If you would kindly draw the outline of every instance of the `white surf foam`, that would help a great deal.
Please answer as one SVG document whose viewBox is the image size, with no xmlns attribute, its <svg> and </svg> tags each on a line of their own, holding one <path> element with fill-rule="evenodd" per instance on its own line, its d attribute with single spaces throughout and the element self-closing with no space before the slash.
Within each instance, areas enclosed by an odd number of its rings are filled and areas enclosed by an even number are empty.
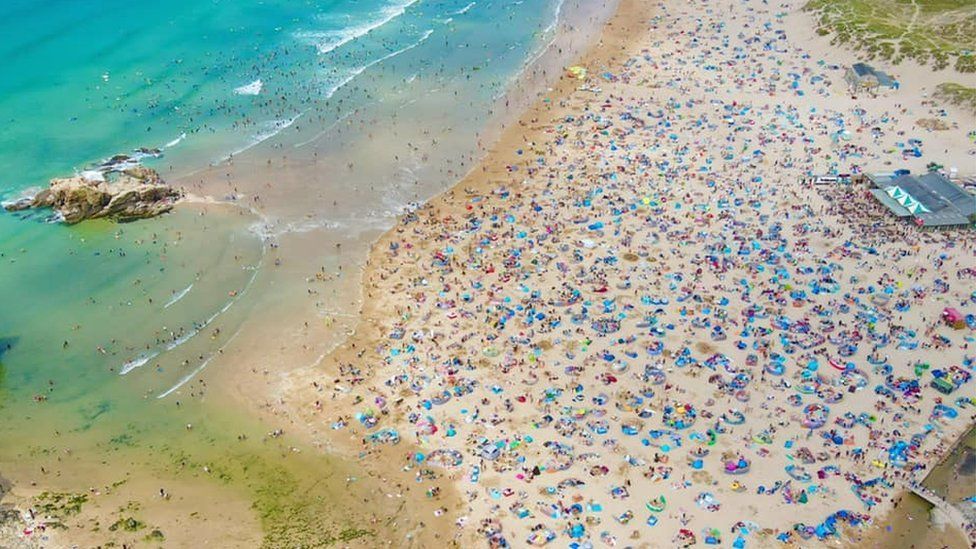
<svg viewBox="0 0 976 549">
<path fill-rule="evenodd" d="M 451 15 L 461 15 L 466 13 L 471 9 L 478 3 L 475 2 L 471 2 L 464 7 L 456 11 L 451 13 Z"/>
<path fill-rule="evenodd" d="M 322 229 L 334 230 L 342 228 L 343 224 L 339 222 L 322 219 L 310 220 L 298 223 L 289 223 L 283 228 L 275 232 L 273 236 L 281 236 L 285 234 L 298 234 L 316 231 Z"/>
<path fill-rule="evenodd" d="M 263 240 L 269 240 L 276 239 L 286 234 L 299 234 L 311 232 L 319 230 L 336 230 L 345 228 L 346 224 L 339 221 L 330 220 L 323 218 L 314 218 L 299 222 L 283 223 L 266 219 L 253 223 L 249 228 L 250 232 L 256 234 Z"/>
<path fill-rule="evenodd" d="M 219 316 L 225 312 L 235 303 L 239 296 L 238 296 L 225 303 L 225 305 L 215 313 L 208 318 L 202 323 L 196 326 L 191 330 L 187 332 L 183 335 L 165 344 L 164 347 L 165 351 L 170 351 L 178 347 L 193 338 L 214 321 Z"/>
<path fill-rule="evenodd" d="M 21 190 L 14 195 L 1 201 L 0 202 L 0 206 L 6 206 L 32 200 L 42 189 L 42 187 L 36 186 L 31 186 Z"/>
<path fill-rule="evenodd" d="M 296 149 L 302 147 L 320 138 L 352 115 L 357 113 L 357 110 L 352 110 L 342 115 L 334 122 L 319 132 L 314 136 L 302 142 L 295 144 Z M 362 108 L 367 107 L 371 103 L 366 103 Z"/>
<path fill-rule="evenodd" d="M 555 6 L 554 14 L 550 24 L 544 31 L 544 34 L 548 34 L 550 32 L 555 29 L 558 24 L 560 19 L 561 13 L 565 0 L 558 0 Z"/>
<path fill-rule="evenodd" d="M 88 181 L 104 181 L 105 179 L 103 172 L 96 170 L 83 170 L 78 174 L 83 178 Z"/>
<path fill-rule="evenodd" d="M 263 263 L 264 258 L 263 254 L 261 259 L 241 291 L 202 323 L 194 326 L 194 328 L 178 338 L 165 344 L 162 350 L 157 350 L 145 353 L 134 359 L 127 362 L 121 367 L 119 375 L 124 375 L 143 365 L 163 352 L 171 351 L 188 341 L 198 334 L 222 314 L 228 310 L 249 291 Z M 187 289 L 183 291 L 189 291 L 189 287 Z"/>
<path fill-rule="evenodd" d="M 186 134 L 187 133 L 183 132 L 175 139 L 167 143 L 164 147 L 165 148 L 170 148 L 174 147 L 184 140 L 186 138 Z"/>
<path fill-rule="evenodd" d="M 340 89 L 348 84 L 369 68 L 413 49 L 424 43 L 435 32 L 431 29 L 428 29 L 419 40 L 399 50 L 397 50 L 350 71 L 344 79 L 332 86 L 326 94 L 325 99 L 329 99 Z"/>
<path fill-rule="evenodd" d="M 164 309 L 169 307 L 182 299 L 192 288 L 194 284 L 190 284 L 190 285 L 179 292 L 174 294 L 174 296 L 164 305 Z"/>
<path fill-rule="evenodd" d="M 319 54 L 326 54 L 348 43 L 358 39 L 383 26 L 405 13 L 407 9 L 420 0 L 407 0 L 386 6 L 371 15 L 375 16 L 368 21 L 341 30 L 321 31 L 308 31 L 299 33 L 297 37 L 315 46 Z"/>
<path fill-rule="evenodd" d="M 260 94 L 263 88 L 263 83 L 261 79 L 257 79 L 247 84 L 238 87 L 233 90 L 235 94 L 242 95 L 256 95 Z"/>
<path fill-rule="evenodd" d="M 222 353 L 239 334 L 241 329 L 240 328 L 215 352 L 210 354 L 194 371 L 180 379 L 178 383 L 159 395 L 156 399 L 162 399 L 177 390 L 205 369 L 212 359 Z M 264 256 L 261 260 L 242 290 L 236 297 L 228 302 L 219 312 L 214 314 L 200 329 L 204 327 L 221 314 L 225 312 L 234 304 L 248 292 L 258 273 L 263 262 Z"/>
<path fill-rule="evenodd" d="M 265 129 L 252 136 L 248 144 L 243 147 L 232 152 L 225 160 L 229 159 L 230 157 L 238 155 L 252 148 L 273 137 L 293 124 L 297 119 L 301 117 L 304 111 L 287 120 L 273 120 L 265 123 Z"/>
<path fill-rule="evenodd" d="M 544 55 L 548 53 L 559 37 L 557 34 L 553 33 L 560 21 L 562 11 L 565 0 L 559 0 L 556 4 L 551 22 L 542 32 L 542 36 L 550 36 L 549 41 L 536 49 L 534 53 L 529 56 L 516 73 L 510 76 L 506 86 L 501 87 L 492 98 L 496 102 L 506 95 L 516 82 L 524 75 L 528 68 L 534 66 Z"/>
<path fill-rule="evenodd" d="M 192 379 L 207 367 L 214 357 L 218 356 L 237 336 L 240 332 L 239 328 L 218 350 L 218 351 L 211 354 L 195 369 L 189 374 L 183 377 L 174 385 L 164 392 L 157 396 L 157 399 L 161 399 L 173 393 Z"/>
<path fill-rule="evenodd" d="M 182 378 L 174 385 L 164 392 L 157 396 L 158 400 L 164 398 L 177 390 L 203 370 L 211 361 L 214 355 L 210 355 L 201 365 L 192 372 Z"/>
<path fill-rule="evenodd" d="M 160 352 L 156 351 L 152 351 L 150 352 L 144 353 L 133 359 L 124 363 L 120 369 L 119 375 L 125 375 L 133 370 L 138 368 L 144 365 L 157 356 Z"/>
</svg>

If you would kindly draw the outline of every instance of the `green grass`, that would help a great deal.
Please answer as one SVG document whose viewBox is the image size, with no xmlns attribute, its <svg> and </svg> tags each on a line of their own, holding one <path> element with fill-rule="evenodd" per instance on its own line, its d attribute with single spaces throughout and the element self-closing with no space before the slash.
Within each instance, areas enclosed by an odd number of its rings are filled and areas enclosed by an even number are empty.
<svg viewBox="0 0 976 549">
<path fill-rule="evenodd" d="M 946 82 L 937 86 L 935 95 L 938 98 L 953 104 L 965 107 L 976 113 L 976 88 L 971 88 L 955 83 L 950 83 Z"/>
<path fill-rule="evenodd" d="M 48 516 L 62 519 L 71 515 L 77 515 L 88 500 L 88 496 L 84 493 L 50 492 L 45 491 L 36 498 L 34 505 L 35 509 L 43 516 Z"/>
<path fill-rule="evenodd" d="M 109 527 L 109 530 L 113 532 L 120 529 L 127 532 L 134 532 L 142 529 L 146 527 L 144 523 L 132 517 L 119 519 Z"/>
<path fill-rule="evenodd" d="M 810 0 L 804 8 L 817 15 L 817 32 L 822 35 L 832 35 L 834 43 L 848 46 L 860 51 L 869 59 L 883 59 L 896 64 L 908 58 L 941 69 L 951 66 L 961 72 L 976 72 L 976 42 L 976 3 L 972 0 Z"/>
<path fill-rule="evenodd" d="M 273 549 L 289 547 L 312 548 L 325 548 L 363 538 L 376 536 L 376 532 L 354 522 L 364 514 L 361 510 L 347 507 L 353 499 L 341 499 L 342 495 L 329 491 L 337 489 L 325 480 L 328 475 L 324 471 L 297 469 L 296 457 L 291 459 L 291 467 L 256 454 L 246 453 L 230 453 L 215 461 L 199 461 L 180 450 L 166 447 L 165 451 L 179 470 L 200 471 L 206 466 L 209 471 L 208 477 L 225 485 L 239 485 L 250 492 L 253 507 L 260 522 L 264 534 L 261 549 Z M 307 474 L 309 478 L 301 479 L 299 474 Z M 314 461 L 316 465 L 323 466 L 323 461 Z"/>
<path fill-rule="evenodd" d="M 374 535 L 374 531 L 347 525 L 337 531 L 330 502 L 321 495 L 312 493 L 300 485 L 292 474 L 282 467 L 268 465 L 260 468 L 261 483 L 255 487 L 253 506 L 259 516 L 264 532 L 262 548 L 295 547 L 328 547 L 340 542 L 347 542 L 360 538 Z"/>
</svg>

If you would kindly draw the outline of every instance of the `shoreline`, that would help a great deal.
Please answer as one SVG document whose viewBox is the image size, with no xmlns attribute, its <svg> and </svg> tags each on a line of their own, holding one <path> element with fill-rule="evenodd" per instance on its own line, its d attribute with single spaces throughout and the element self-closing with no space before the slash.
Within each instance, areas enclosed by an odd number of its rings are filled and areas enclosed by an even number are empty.
<svg viewBox="0 0 976 549">
<path fill-rule="evenodd" d="M 267 217 L 259 211 L 260 209 L 239 200 L 231 200 L 214 198 L 221 195 L 211 192 L 200 192 L 195 188 L 181 185 L 187 192 L 186 202 L 192 206 L 205 208 L 216 206 L 223 208 L 230 206 L 229 210 L 243 216 L 254 217 L 259 220 L 263 220 L 267 225 Z M 198 369 L 190 373 L 191 379 L 186 379 L 159 396 L 164 396 L 176 389 L 177 394 L 170 397 L 169 403 L 174 398 L 184 400 L 188 397 L 187 392 L 199 394 L 198 398 L 203 398 L 203 386 L 199 385 L 200 380 L 205 380 L 210 382 L 217 381 L 236 375 L 238 369 L 229 367 L 226 363 L 217 368 L 212 367 L 202 371 Z M 205 392 L 212 393 L 209 400 L 218 400 L 207 406 L 217 405 L 222 409 L 230 409 L 234 400 L 241 399 L 237 402 L 245 402 L 250 409 L 258 408 L 255 418 L 259 419 L 263 417 L 271 419 L 264 425 L 273 425 L 277 424 L 273 411 L 265 414 L 265 410 L 251 403 L 256 399 L 261 399 L 266 396 L 273 398 L 273 395 L 269 395 L 259 392 L 242 391 L 238 396 L 233 394 L 236 389 Z M 114 513 L 110 508 L 111 502 L 117 500 L 119 496 L 107 497 L 96 498 L 100 503 L 96 505 L 88 505 L 84 516 L 86 521 L 95 520 L 99 517 L 106 517 L 106 519 L 98 522 L 108 523 L 112 521 L 107 519 Z M 410 475 L 400 471 L 392 470 L 388 472 L 369 471 L 378 477 L 383 477 L 384 482 L 394 478 L 393 482 L 399 482 L 403 485 L 409 486 L 406 482 L 410 480 Z M 422 545 L 428 540 L 430 535 L 439 535 L 432 527 L 425 530 L 416 530 L 413 543 Z M 414 521 L 411 517 L 419 515 L 419 508 L 416 512 L 411 506 L 405 508 L 401 507 L 404 511 L 400 517 L 412 523 L 423 522 L 419 519 Z M 186 493 L 189 487 L 176 484 L 174 479 L 170 479 L 166 484 L 171 489 L 175 488 L 177 493 Z M 433 505 L 424 505 L 424 501 L 419 501 L 425 515 L 435 512 L 440 503 Z M 165 525 L 162 529 L 168 533 L 172 531 L 170 525 L 173 517 L 168 517 L 164 520 L 160 514 L 160 521 Z M 178 184 L 187 182 L 187 177 L 197 175 L 200 171 L 192 171 L 176 179 Z M 146 500 L 147 509 L 157 507 L 157 513 L 172 514 L 168 511 L 164 511 L 158 508 L 159 502 L 151 502 Z M 235 354 L 240 355 L 241 349 L 228 348 L 228 357 L 222 357 L 223 362 Z M 262 284 L 267 285 L 267 280 L 275 278 L 273 271 L 269 271 L 262 275 L 263 280 Z M 401 497 L 401 494 L 396 494 L 391 483 L 387 488 L 386 496 Z M 262 247 L 267 253 L 269 235 L 259 234 L 263 242 Z M 340 452 L 336 452 L 337 448 L 329 448 L 328 453 L 334 453 L 336 458 L 351 457 Z M 251 323 L 245 319 L 234 333 L 238 333 Z M 184 532 L 176 536 L 171 536 L 170 542 L 179 543 L 179 539 L 183 539 Z M 27 490 L 25 485 L 17 492 L 24 492 L 27 496 L 31 493 L 36 494 L 34 489 Z M 273 254 L 268 253 L 265 268 L 269 269 Z M 310 440 L 299 436 L 298 441 L 302 446 Z M 523 90 L 527 87 L 526 82 L 521 82 L 516 86 Z M 223 165 L 210 168 L 218 171 L 230 165 Z M 248 309 L 252 309 L 260 305 L 255 303 L 248 303 Z M 208 490 L 203 486 L 204 492 L 218 494 L 218 490 Z M 316 230 L 312 230 L 306 235 L 311 238 L 315 236 Z M 523 70 L 527 73 L 531 73 L 531 67 L 527 64 Z M 396 459 L 396 455 L 391 454 L 386 457 L 392 461 Z M 178 386 L 183 385 L 188 381 L 192 381 L 192 385 L 187 385 L 182 388 Z M 183 528 L 188 528 L 191 532 L 194 527 L 183 524 Z M 80 529 L 73 535 L 77 536 L 83 534 Z M 223 345 L 217 353 L 223 354 L 224 349 Z M 379 484 L 371 479 L 364 479 L 369 481 L 373 484 Z M 352 458 L 349 463 L 356 463 L 356 459 Z M 241 162 L 241 158 L 235 157 L 235 161 Z M 210 359 L 205 359 L 204 366 L 208 363 Z M 379 493 L 372 497 L 383 497 Z M 87 540 L 90 534 L 84 533 Z M 247 362 L 253 362 L 253 356 Z M 236 379 L 233 383 L 238 388 Z M 131 487 L 125 490 L 132 492 Z M 350 543 L 358 543 L 350 539 Z M 539 56 L 535 56 L 538 62 Z M 244 352 L 248 349 L 244 346 Z M 253 529 L 249 535 L 253 535 Z M 262 231 L 251 231 L 260 233 Z M 256 149 L 250 152 L 255 153 Z M 349 284 L 341 284 L 344 286 Z M 181 399 L 180 394 L 183 394 Z"/>
<path fill-rule="evenodd" d="M 232 212 L 236 211 L 237 215 L 252 217 L 256 218 L 255 228 L 258 222 L 268 226 L 268 218 L 256 208 L 242 201 L 236 200 L 229 200 L 225 198 L 218 198 L 220 193 L 208 192 L 200 192 L 200 190 L 194 187 L 178 184 L 187 182 L 190 178 L 198 176 L 202 174 L 209 179 L 218 180 L 216 177 L 211 177 L 204 172 L 212 171 L 214 176 L 221 170 L 228 167 L 235 162 L 240 162 L 243 157 L 235 156 L 230 163 L 221 163 L 215 166 L 211 166 L 197 170 L 192 170 L 186 173 L 178 170 L 179 175 L 174 181 L 187 192 L 184 202 L 193 207 L 199 207 L 206 208 L 216 206 L 223 208 L 230 206 L 229 210 Z M 533 54 L 532 62 L 527 64 L 521 69 L 519 78 L 515 79 L 511 85 L 511 89 L 499 99 L 498 98 L 497 103 L 500 107 L 503 101 L 507 103 L 510 98 L 513 104 L 517 104 L 518 99 L 514 96 L 520 93 L 529 95 L 534 102 L 536 93 L 528 91 L 533 89 L 532 78 L 539 78 L 532 69 L 535 63 L 540 67 L 544 66 L 542 62 L 543 58 L 550 47 L 559 40 L 560 34 L 558 30 L 552 41 L 538 52 Z M 177 394 L 169 399 L 179 398 L 180 393 L 185 393 L 188 391 L 200 389 L 196 382 L 201 379 L 206 379 L 207 381 L 220 380 L 235 375 L 236 368 L 230 368 L 228 364 L 224 364 L 217 368 L 212 367 L 202 371 L 198 370 L 191 372 L 193 385 L 195 387 L 186 386 L 184 390 L 180 390 L 179 386 L 185 384 L 187 380 L 182 381 L 164 394 L 164 396 L 176 389 Z M 232 395 L 233 391 L 218 390 L 211 396 L 211 400 L 226 401 L 217 405 L 231 409 L 229 406 L 235 401 L 238 406 L 244 403 L 250 412 L 257 407 L 252 404 L 243 402 L 245 401 L 258 400 L 265 396 L 272 397 L 275 395 L 269 395 L 258 392 L 243 391 L 236 395 Z M 103 497 L 99 498 L 102 502 L 94 507 L 102 509 L 99 511 L 95 511 L 93 506 L 89 504 L 84 515 L 86 521 L 104 515 L 111 516 L 112 511 L 106 507 L 108 501 L 113 501 L 118 498 L 107 498 Z M 274 418 L 275 416 L 273 412 L 269 414 L 259 408 L 256 413 L 250 415 L 259 420 L 262 418 L 271 418 L 271 422 L 263 423 L 267 425 L 272 425 L 276 424 Z M 411 475 L 405 474 L 401 471 L 392 470 L 384 480 L 391 478 L 397 478 L 403 481 L 409 480 Z M 423 531 L 417 530 L 416 535 L 417 536 L 413 543 L 419 543 L 423 546 L 428 535 Z M 422 500 L 421 507 L 426 515 L 435 510 L 441 504 L 431 505 L 424 505 Z M 263 242 L 262 247 L 268 253 L 267 247 L 269 239 L 269 234 L 258 234 Z M 409 506 L 404 514 L 408 521 L 413 521 L 409 517 L 418 515 Z M 34 493 L 36 495 L 36 489 L 32 488 L 26 491 L 26 485 L 16 491 L 26 494 Z M 249 153 L 248 158 L 252 157 L 260 152 L 260 147 L 255 147 Z M 298 442 L 302 445 L 310 440 L 305 437 L 299 437 Z M 170 540 L 170 541 L 178 544 L 183 535 L 179 535 Z M 237 334 L 248 322 L 246 319 L 234 333 Z M 492 118 L 498 117 L 504 120 L 506 116 L 511 116 L 504 114 L 494 114 Z M 151 507 L 158 506 L 158 503 L 147 501 L 147 508 Z M 564 22 L 560 19 L 555 23 L 558 28 L 562 28 Z M 489 130 L 481 135 L 482 138 L 487 138 L 484 136 L 490 135 L 492 126 L 489 126 Z M 177 484 L 177 492 L 186 492 L 188 487 L 181 488 Z M 268 278 L 274 279 L 274 276 L 268 277 L 269 272 L 264 275 L 266 285 Z M 337 448 L 329 448 L 326 452 L 331 453 L 336 452 Z M 383 476 L 387 473 L 377 472 L 372 472 L 378 476 Z M 396 455 L 389 455 L 391 462 L 396 459 Z M 433 528 L 427 528 L 428 531 L 438 535 Z M 344 454 L 338 451 L 334 456 L 339 457 Z M 313 236 L 316 230 L 311 230 L 309 236 Z M 271 254 L 268 254 L 268 263 L 271 263 Z M 219 353 L 223 353 L 225 347 L 221 346 Z M 393 489 L 387 494 L 388 498 L 393 493 Z M 270 268 L 269 264 L 264 266 L 266 270 Z M 216 493 L 216 490 L 212 490 L 206 493 Z M 169 518 L 162 522 L 169 524 Z M 260 229 L 251 232 L 261 233 Z M 205 366 L 209 361 L 209 357 L 204 363 Z M 272 242 L 276 236 L 270 236 Z M 169 528 L 164 528 L 168 532 L 172 530 Z M 249 304 L 249 308 L 254 306 L 254 304 Z M 199 392 L 202 398 L 203 390 Z M 556 73 L 560 72 L 557 66 Z M 228 348 L 229 354 L 233 351 Z M 385 466 L 379 469 L 386 470 Z M 252 312 L 248 317 L 254 316 Z M 82 532 L 79 531 L 75 533 L 77 535 Z M 358 460 L 352 459 L 351 463 Z M 249 535 L 254 535 L 252 530 Z M 55 545 L 59 542 L 55 540 Z M 184 394 L 184 400 L 187 395 Z"/>
<path fill-rule="evenodd" d="M 353 364 L 361 360 L 366 349 L 381 338 L 378 320 L 387 316 L 383 301 L 370 294 L 369 285 L 379 276 L 383 261 L 375 257 L 400 231 L 401 214 L 394 226 L 377 237 L 369 246 L 368 258 L 361 270 L 361 306 L 355 324 L 346 337 L 311 366 L 295 370 L 288 374 L 285 387 L 279 394 L 281 401 L 320 402 L 322 388 L 315 390 L 309 388 L 310 383 L 325 373 L 334 373 L 342 363 Z M 514 151 L 527 137 L 526 130 L 552 108 L 553 103 L 573 92 L 579 84 L 562 70 L 557 81 L 533 95 L 537 98 L 515 118 L 515 122 L 500 127 L 498 138 L 466 175 L 450 187 L 426 200 L 417 212 L 443 208 L 446 215 L 463 214 L 464 206 L 452 203 L 458 194 L 491 190 L 497 183 L 492 179 L 505 171 L 504 166 L 519 159 Z M 306 437 L 327 445 L 325 450 L 351 456 L 358 454 L 360 463 L 380 476 L 402 473 L 385 464 L 403 463 L 403 457 L 417 453 L 416 445 L 402 445 L 369 451 L 354 436 L 347 440 L 336 435 L 321 435 L 313 425 L 330 412 L 342 412 L 325 404 L 310 417 L 308 410 L 285 403 L 283 414 L 297 420 Z M 597 67 L 610 65 L 643 35 L 645 28 L 640 14 L 658 2 L 650 0 L 619 0 L 614 13 L 584 54 L 574 64 Z M 440 509 L 448 509 L 444 516 L 453 520 L 441 520 L 434 532 L 435 539 L 443 541 L 449 539 L 457 546 L 480 543 L 473 533 L 462 536 L 458 531 L 458 515 L 464 515 L 459 494 L 455 493 L 455 482 L 437 485 L 444 495 Z M 456 481 L 455 475 L 447 475 L 447 480 Z"/>
<path fill-rule="evenodd" d="M 281 406 L 270 412 L 264 410 L 263 415 L 270 421 L 279 423 L 286 418 L 303 432 L 301 437 L 327 452 L 354 458 L 373 475 L 383 480 L 396 479 L 409 490 L 408 481 L 414 466 L 396 467 L 404 463 L 404 457 L 416 454 L 417 446 L 408 444 L 365 451 L 356 439 L 321 433 L 325 426 L 313 427 L 318 418 L 308 417 L 308 409 L 296 408 L 290 402 L 307 397 L 318 402 L 322 395 L 308 387 L 313 379 L 320 377 L 322 371 L 332 372 L 342 361 L 352 365 L 362 357 L 362 350 L 377 336 L 375 318 L 383 315 L 379 305 L 366 291 L 368 281 L 376 274 L 372 255 L 397 233 L 403 215 L 396 217 L 394 227 L 379 234 L 369 245 L 366 259 L 360 268 L 359 282 L 355 287 L 364 294 L 357 300 L 360 306 L 353 324 L 341 339 L 309 366 L 296 368 L 288 372 L 272 396 Z M 518 115 L 498 114 L 499 121 L 485 133 L 497 132 L 499 136 L 464 176 L 449 187 L 423 202 L 419 209 L 425 209 L 446 200 L 463 187 L 475 185 L 489 189 L 493 184 L 489 175 L 478 171 L 491 163 L 496 171 L 513 155 L 511 146 L 522 139 L 526 124 L 551 108 L 550 101 L 574 91 L 576 83 L 566 76 L 563 69 L 559 69 L 559 78 L 550 86 L 528 87 L 525 82 L 515 84 L 514 93 L 520 94 L 523 102 L 529 96 L 528 105 Z M 585 54 L 575 61 L 599 65 L 611 63 L 617 54 L 607 54 L 606 44 L 621 50 L 642 34 L 642 28 L 635 14 L 654 3 L 648 0 L 618 0 L 613 14 L 585 49 Z M 431 521 L 432 510 L 441 519 L 435 527 L 427 526 L 417 533 L 429 532 L 439 543 L 450 539 L 452 544 L 462 546 L 475 540 L 449 535 L 456 527 L 460 498 L 452 485 L 438 485 L 440 494 L 434 503 L 422 501 L 408 514 L 419 522 Z M 241 403 L 252 390 L 241 390 L 234 399 Z M 316 415 L 320 417 L 330 410 L 329 404 L 323 403 Z M 431 539 L 418 536 L 410 543 L 430 543 Z M 522 71 L 531 74 L 528 64 Z M 526 88 L 537 90 L 530 94 Z M 415 503 L 420 496 L 414 494 Z"/>
</svg>

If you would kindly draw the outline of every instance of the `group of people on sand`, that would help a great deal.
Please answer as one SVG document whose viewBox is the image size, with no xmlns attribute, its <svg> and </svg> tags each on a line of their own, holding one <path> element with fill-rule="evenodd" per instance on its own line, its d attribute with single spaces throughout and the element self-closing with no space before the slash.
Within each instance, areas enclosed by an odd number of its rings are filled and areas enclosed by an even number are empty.
<svg viewBox="0 0 976 549">
<path fill-rule="evenodd" d="M 416 446 L 406 457 L 420 484 L 452 481 L 465 503 L 451 515 L 459 526 L 472 525 L 493 546 L 612 546 L 646 539 L 679 547 L 699 543 L 739 547 L 837 537 L 854 544 L 869 524 L 880 524 L 900 491 L 918 482 L 972 418 L 973 322 L 959 330 L 940 322 L 943 307 L 976 310 L 971 264 L 976 238 L 971 230 L 925 232 L 888 214 L 859 184 L 803 184 L 811 174 L 860 172 L 902 165 L 901 145 L 913 135 L 912 118 L 935 115 L 909 96 L 896 111 L 885 98 L 852 97 L 844 88 L 842 74 L 792 41 L 784 23 L 787 7 L 726 0 L 719 2 L 664 2 L 648 14 L 649 35 L 618 66 L 590 67 L 585 84 L 549 109 L 516 152 L 518 160 L 409 214 L 379 243 L 366 276 L 366 293 L 385 302 L 381 341 L 373 342 L 329 381 L 316 380 L 315 414 L 331 396 L 338 408 L 332 427 L 361 438 L 364 451 L 405 441 Z M 958 129 L 958 147 L 937 152 L 961 157 L 972 146 Z M 949 396 L 929 386 L 934 379 L 953 380 Z M 912 159 L 914 170 L 933 158 Z"/>
</svg>

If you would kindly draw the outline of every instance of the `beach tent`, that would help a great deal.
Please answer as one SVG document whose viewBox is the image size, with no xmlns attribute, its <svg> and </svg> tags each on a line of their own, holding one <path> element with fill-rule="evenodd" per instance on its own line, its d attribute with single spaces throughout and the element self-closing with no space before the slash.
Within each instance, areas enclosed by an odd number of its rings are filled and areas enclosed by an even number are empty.
<svg viewBox="0 0 976 549">
<path fill-rule="evenodd" d="M 587 73 L 586 68 L 579 66 L 572 66 L 567 69 L 569 76 L 573 77 L 579 80 L 585 80 Z"/>
<path fill-rule="evenodd" d="M 951 307 L 945 307 L 942 313 L 942 318 L 945 323 L 956 329 L 962 329 L 966 327 L 966 320 L 963 314 L 955 308 Z"/>
<path fill-rule="evenodd" d="M 930 386 L 942 393 L 947 395 L 952 393 L 955 389 L 955 387 L 952 383 L 941 378 L 934 378 L 930 384 Z"/>
</svg>

